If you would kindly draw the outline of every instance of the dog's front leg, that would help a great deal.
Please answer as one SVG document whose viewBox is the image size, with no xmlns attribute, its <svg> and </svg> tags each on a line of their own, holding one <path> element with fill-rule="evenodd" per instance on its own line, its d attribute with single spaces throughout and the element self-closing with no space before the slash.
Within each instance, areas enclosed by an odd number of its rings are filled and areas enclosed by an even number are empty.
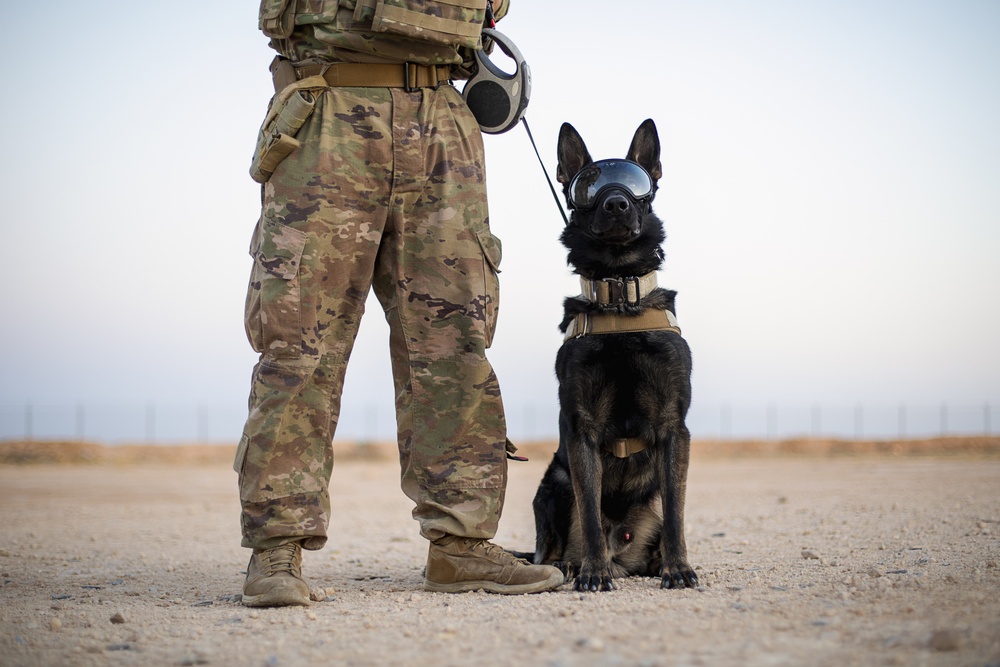
<svg viewBox="0 0 1000 667">
<path fill-rule="evenodd" d="M 579 440 L 571 443 L 568 449 L 577 516 L 581 530 L 583 546 L 582 562 L 574 582 L 574 589 L 578 591 L 609 591 L 617 588 L 612 579 L 607 545 L 601 521 L 602 465 L 596 444 Z"/>
<path fill-rule="evenodd" d="M 688 563 L 684 530 L 684 509 L 687 475 L 690 451 L 690 435 L 686 428 L 682 427 L 679 432 L 669 435 L 658 449 L 661 453 L 658 468 L 662 492 L 663 526 L 661 533 L 661 548 L 663 557 L 661 571 L 661 588 L 693 588 L 698 586 L 698 578 Z"/>
</svg>

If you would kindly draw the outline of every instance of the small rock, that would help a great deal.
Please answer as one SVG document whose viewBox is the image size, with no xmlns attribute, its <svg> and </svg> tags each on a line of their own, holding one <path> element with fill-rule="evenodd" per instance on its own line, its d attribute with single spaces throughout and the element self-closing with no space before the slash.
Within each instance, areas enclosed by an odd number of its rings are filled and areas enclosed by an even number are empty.
<svg viewBox="0 0 1000 667">
<path fill-rule="evenodd" d="M 866 572 L 868 576 L 874 578 L 878 578 L 882 576 L 882 574 L 876 567 L 871 567 Z"/>
<path fill-rule="evenodd" d="M 317 602 L 323 602 L 327 597 L 325 589 L 316 587 L 310 590 L 310 600 Z"/>
<path fill-rule="evenodd" d="M 51 631 L 56 632 L 60 631 L 62 627 L 62 621 L 58 618 L 51 618 L 49 624 Z"/>
<path fill-rule="evenodd" d="M 819 560 L 820 558 L 819 554 L 815 551 L 811 549 L 802 549 L 801 556 L 803 559 L 812 560 L 812 559 Z"/>
<path fill-rule="evenodd" d="M 105 650 L 112 651 L 130 651 L 135 650 L 135 645 L 128 643 L 119 643 L 117 644 L 112 644 L 107 646 Z"/>
<path fill-rule="evenodd" d="M 111 624 L 124 624 L 126 621 L 121 613 L 115 613 L 110 619 Z"/>
<path fill-rule="evenodd" d="M 317 616 L 313 611 L 309 611 L 306 613 L 306 617 L 310 620 L 314 621 L 317 620 Z"/>
<path fill-rule="evenodd" d="M 181 667 L 193 667 L 210 664 L 208 658 L 200 655 L 191 655 L 189 656 L 185 656 L 179 659 L 175 664 Z"/>
<path fill-rule="evenodd" d="M 597 651 L 603 651 L 604 647 L 603 641 L 601 639 L 594 637 L 579 638 L 576 643 L 578 647 L 586 650 Z"/>
<path fill-rule="evenodd" d="M 961 644 L 961 638 L 960 633 L 954 630 L 937 630 L 932 635 L 928 644 L 930 648 L 936 651 L 955 651 L 959 649 Z"/>
</svg>

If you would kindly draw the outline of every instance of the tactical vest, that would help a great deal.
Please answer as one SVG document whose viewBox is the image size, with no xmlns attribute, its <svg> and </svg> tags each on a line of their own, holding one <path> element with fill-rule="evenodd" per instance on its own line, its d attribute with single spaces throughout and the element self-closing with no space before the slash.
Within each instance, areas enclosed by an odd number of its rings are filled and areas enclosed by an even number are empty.
<svg viewBox="0 0 1000 667">
<path fill-rule="evenodd" d="M 297 26 L 327 24 L 337 29 L 398 36 L 454 47 L 480 48 L 482 28 L 486 14 L 487 0 L 261 0 L 259 15 L 259 27 L 266 36 L 280 40 L 289 38 Z M 505 11 L 507 2 L 499 2 L 495 4 Z"/>
</svg>

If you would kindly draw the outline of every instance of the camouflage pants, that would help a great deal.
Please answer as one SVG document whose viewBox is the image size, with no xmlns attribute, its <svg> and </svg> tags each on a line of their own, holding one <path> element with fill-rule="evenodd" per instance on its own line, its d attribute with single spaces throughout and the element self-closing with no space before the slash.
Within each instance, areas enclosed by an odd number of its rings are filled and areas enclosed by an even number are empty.
<svg viewBox="0 0 1000 667">
<path fill-rule="evenodd" d="M 482 139 L 475 121 L 454 87 L 446 86 L 409 93 L 401 89 L 329 88 L 313 90 L 316 107 L 295 136 L 302 145 L 279 165 L 263 188 L 263 210 L 250 248 L 254 261 L 246 303 L 246 326 L 250 343 L 261 355 L 253 373 L 248 418 L 234 464 L 239 476 L 244 547 L 268 548 L 297 539 L 309 550 L 324 546 L 330 510 L 329 486 L 333 463 L 332 441 L 338 420 L 344 375 L 370 288 L 374 290 L 389 323 L 402 489 L 415 502 L 414 516 L 428 540 L 447 534 L 488 538 L 495 534 L 506 487 L 506 426 L 497 378 L 485 355 L 496 321 L 500 243 L 489 230 Z"/>
</svg>

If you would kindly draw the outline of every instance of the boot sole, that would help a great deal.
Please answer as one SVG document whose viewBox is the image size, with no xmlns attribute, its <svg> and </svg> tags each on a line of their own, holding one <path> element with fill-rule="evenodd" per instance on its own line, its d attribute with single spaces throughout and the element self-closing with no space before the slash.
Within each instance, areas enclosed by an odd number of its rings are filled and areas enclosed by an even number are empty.
<svg viewBox="0 0 1000 667">
<path fill-rule="evenodd" d="M 507 585 L 492 581 L 467 581 L 451 583 L 436 583 L 425 579 L 424 588 L 428 592 L 449 593 L 462 593 L 482 590 L 489 593 L 514 595 L 538 593 L 553 590 L 564 583 L 564 578 L 561 572 L 557 571 L 546 580 L 529 584 Z"/>
<path fill-rule="evenodd" d="M 252 607 L 271 607 L 294 606 L 310 606 L 311 602 L 308 597 L 304 597 L 293 591 L 273 591 L 255 596 L 243 595 L 242 600 L 243 606 Z"/>
</svg>

